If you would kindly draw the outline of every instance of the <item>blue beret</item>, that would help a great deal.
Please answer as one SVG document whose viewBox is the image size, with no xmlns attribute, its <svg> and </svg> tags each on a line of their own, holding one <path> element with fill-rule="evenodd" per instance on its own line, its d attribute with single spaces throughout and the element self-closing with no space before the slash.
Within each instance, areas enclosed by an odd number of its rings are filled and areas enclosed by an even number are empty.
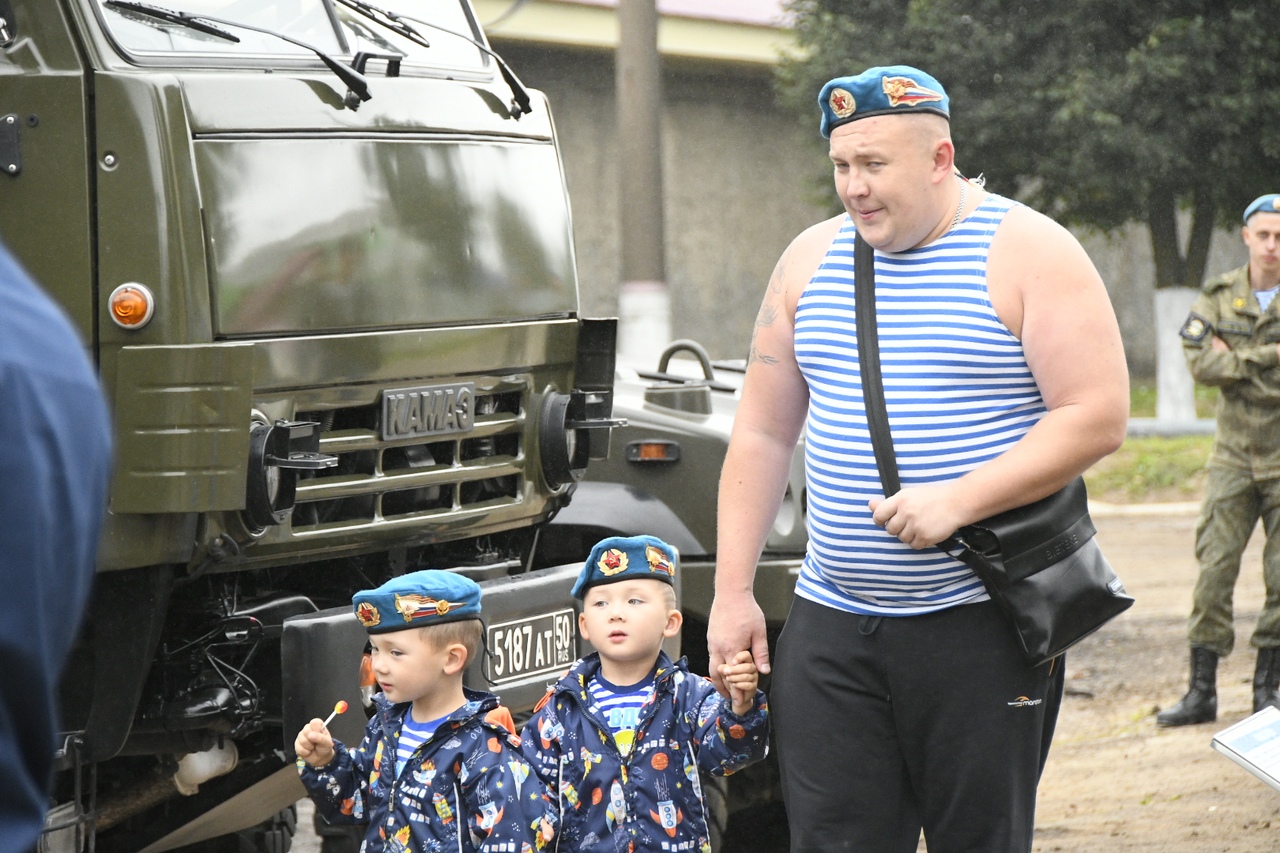
<svg viewBox="0 0 1280 853">
<path fill-rule="evenodd" d="M 377 589 L 359 591 L 352 599 L 355 615 L 369 633 L 383 633 L 468 619 L 479 619 L 481 614 L 481 590 L 477 583 L 464 576 L 444 570 L 422 570 L 391 579 Z"/>
<path fill-rule="evenodd" d="M 582 599 L 589 588 L 618 581 L 645 578 L 659 580 L 673 585 L 678 556 L 674 547 L 653 536 L 642 535 L 631 537 L 612 537 L 604 539 L 593 548 L 571 592 L 573 598 Z"/>
<path fill-rule="evenodd" d="M 1268 194 L 1259 197 L 1252 202 L 1246 209 L 1243 216 L 1243 220 L 1246 224 L 1251 216 L 1259 212 L 1280 212 L 1280 194 Z"/>
<path fill-rule="evenodd" d="M 935 113 L 949 119 L 949 98 L 941 84 L 932 76 L 913 67 L 900 65 L 873 67 L 856 76 L 835 78 L 824 85 L 818 98 L 822 113 L 820 131 L 827 139 L 835 127 L 860 119 L 880 115 L 925 112 Z"/>
</svg>

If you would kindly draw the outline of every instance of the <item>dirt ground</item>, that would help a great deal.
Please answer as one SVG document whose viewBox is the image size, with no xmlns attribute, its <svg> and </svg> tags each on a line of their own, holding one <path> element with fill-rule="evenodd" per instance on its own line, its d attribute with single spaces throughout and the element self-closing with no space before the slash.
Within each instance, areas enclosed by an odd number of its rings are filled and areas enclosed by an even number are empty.
<svg viewBox="0 0 1280 853">
<path fill-rule="evenodd" d="M 1185 690 L 1188 671 L 1185 625 L 1196 571 L 1193 549 L 1196 504 L 1119 506 L 1093 505 L 1102 547 L 1137 601 L 1135 606 L 1068 654 L 1066 696 L 1050 758 L 1040 788 L 1035 853 L 1135 853 L 1142 850 L 1169 853 L 1272 853 L 1280 849 L 1280 794 L 1213 750 L 1209 743 L 1213 733 L 1250 715 L 1254 655 L 1247 643 L 1263 600 L 1260 566 L 1261 536 L 1256 534 L 1247 551 L 1236 594 L 1237 652 L 1221 662 L 1219 677 L 1219 719 L 1216 723 L 1175 729 L 1158 729 L 1154 713 L 1178 700 Z M 765 827 L 757 827 L 749 853 L 783 853 L 785 844 Z M 304 817 L 294 849 L 298 853 L 319 849 Z M 725 853 L 748 853 L 746 848 Z"/>
<path fill-rule="evenodd" d="M 1179 506 L 1094 507 L 1100 543 L 1137 602 L 1133 608 L 1068 654 L 1066 696 L 1054 744 L 1040 788 L 1035 851 L 1166 851 L 1170 853 L 1211 853 L 1280 850 L 1280 794 L 1209 747 L 1213 733 L 1250 715 L 1254 655 L 1248 641 L 1264 597 L 1260 569 L 1262 536 L 1256 533 L 1247 550 L 1236 594 L 1237 650 L 1219 665 L 1219 717 L 1217 723 L 1163 730 L 1155 725 L 1155 712 L 1174 703 L 1187 688 L 1186 622 L 1196 570 L 1193 549 L 1195 504 Z"/>
</svg>

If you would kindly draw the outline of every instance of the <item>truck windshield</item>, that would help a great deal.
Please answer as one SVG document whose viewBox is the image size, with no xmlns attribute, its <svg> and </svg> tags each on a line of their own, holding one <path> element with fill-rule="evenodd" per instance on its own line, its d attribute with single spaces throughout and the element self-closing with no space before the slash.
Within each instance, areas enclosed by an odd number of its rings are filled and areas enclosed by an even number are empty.
<svg viewBox="0 0 1280 853">
<path fill-rule="evenodd" d="M 98 0 L 104 11 L 103 18 L 121 47 L 133 54 L 227 54 L 245 56 L 310 55 L 310 51 L 268 34 L 240 29 L 233 30 L 239 42 L 231 42 L 185 25 L 104 5 L 106 0 Z M 192 15 L 210 15 L 281 33 L 310 44 L 327 52 L 343 53 L 346 49 L 340 38 L 331 9 L 323 0 L 164 0 L 162 5 L 167 9 Z"/>
<path fill-rule="evenodd" d="M 327 53 L 352 56 L 361 51 L 402 56 L 403 67 L 484 69 L 489 59 L 470 42 L 480 38 L 463 0 L 392 0 L 378 4 L 379 8 L 434 25 L 418 28 L 430 46 L 424 45 L 342 5 L 325 0 L 162 0 L 159 6 L 191 16 L 205 15 L 279 33 L 306 43 Z M 253 57 L 298 57 L 311 54 L 307 49 L 264 33 L 228 26 L 218 26 L 240 39 L 235 42 L 186 24 L 107 5 L 105 0 L 97 0 L 111 35 L 123 50 L 143 63 L 150 57 L 167 64 L 177 55 L 194 64 L 217 64 L 234 58 L 238 65 Z"/>
</svg>

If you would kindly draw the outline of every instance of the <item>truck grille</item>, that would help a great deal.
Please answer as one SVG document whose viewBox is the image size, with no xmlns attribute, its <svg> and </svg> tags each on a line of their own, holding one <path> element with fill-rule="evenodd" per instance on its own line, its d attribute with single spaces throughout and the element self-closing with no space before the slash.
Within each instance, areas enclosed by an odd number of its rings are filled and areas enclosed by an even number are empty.
<svg viewBox="0 0 1280 853">
<path fill-rule="evenodd" d="M 322 425 L 320 452 L 338 457 L 338 466 L 300 475 L 291 529 L 297 534 L 366 525 L 435 519 L 522 501 L 525 458 L 521 442 L 526 418 L 527 385 L 507 380 L 476 390 L 474 426 L 469 433 L 386 442 L 381 437 L 381 404 L 299 413 L 297 419 L 317 421 Z"/>
</svg>

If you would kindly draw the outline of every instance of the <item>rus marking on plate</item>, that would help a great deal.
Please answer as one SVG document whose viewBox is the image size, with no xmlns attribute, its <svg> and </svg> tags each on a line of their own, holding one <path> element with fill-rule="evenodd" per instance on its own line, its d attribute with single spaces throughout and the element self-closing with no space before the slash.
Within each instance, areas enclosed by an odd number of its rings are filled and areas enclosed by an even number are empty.
<svg viewBox="0 0 1280 853">
<path fill-rule="evenodd" d="M 443 435 L 471 431 L 474 421 L 475 383 L 459 383 L 458 384 L 427 386 L 384 390 L 382 398 L 382 440 L 388 440 Z"/>
</svg>

